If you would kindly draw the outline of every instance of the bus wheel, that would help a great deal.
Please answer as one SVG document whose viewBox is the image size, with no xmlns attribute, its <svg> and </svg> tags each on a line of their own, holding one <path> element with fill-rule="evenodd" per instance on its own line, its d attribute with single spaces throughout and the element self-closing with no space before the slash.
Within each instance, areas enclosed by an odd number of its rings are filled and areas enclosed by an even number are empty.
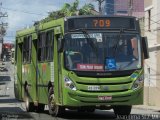
<svg viewBox="0 0 160 120">
<path fill-rule="evenodd" d="M 29 99 L 29 94 L 27 90 L 25 90 L 24 98 L 26 110 L 28 112 L 33 112 L 35 109 L 34 103 L 31 103 Z"/>
<path fill-rule="evenodd" d="M 49 89 L 48 102 L 49 114 L 53 116 L 58 116 L 56 115 L 62 114 L 62 113 L 65 109 L 58 105 L 57 105 L 55 101 L 55 97 L 53 92 L 53 88 L 51 88 Z"/>
<path fill-rule="evenodd" d="M 120 106 L 114 106 L 113 109 L 116 116 L 121 115 L 125 115 L 126 116 L 130 115 L 132 107 L 133 106 L 122 105 L 118 105 Z"/>
<path fill-rule="evenodd" d="M 37 107 L 37 110 L 35 110 L 39 113 L 44 112 L 44 110 L 45 104 L 43 104 L 39 103 Z"/>
</svg>

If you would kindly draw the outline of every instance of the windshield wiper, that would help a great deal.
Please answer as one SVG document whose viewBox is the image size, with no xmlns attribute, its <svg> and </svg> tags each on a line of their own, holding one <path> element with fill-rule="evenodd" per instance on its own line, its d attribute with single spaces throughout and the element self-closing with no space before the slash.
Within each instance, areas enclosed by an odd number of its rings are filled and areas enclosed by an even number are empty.
<svg viewBox="0 0 160 120">
<path fill-rule="evenodd" d="M 116 58 L 116 53 L 118 49 L 119 45 L 119 41 L 121 40 L 121 34 L 123 31 L 123 29 L 121 29 L 119 34 L 119 38 L 117 39 L 116 44 L 114 48 L 114 50 L 113 57 Z"/>
<path fill-rule="evenodd" d="M 97 52 L 97 48 L 92 39 L 93 38 L 90 38 L 89 34 L 84 30 L 82 30 L 83 34 L 84 34 L 86 39 L 87 39 L 87 42 L 91 47 L 96 55 L 97 56 L 98 56 Z"/>
</svg>

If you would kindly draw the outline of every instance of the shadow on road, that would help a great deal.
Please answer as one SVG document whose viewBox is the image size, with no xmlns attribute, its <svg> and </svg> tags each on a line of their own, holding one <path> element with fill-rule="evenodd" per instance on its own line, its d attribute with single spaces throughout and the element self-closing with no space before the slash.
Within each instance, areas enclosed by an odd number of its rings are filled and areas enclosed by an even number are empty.
<svg viewBox="0 0 160 120">
<path fill-rule="evenodd" d="M 17 107 L 0 107 L 0 119 L 4 119 L 8 120 L 13 119 L 29 119 L 34 118 L 28 113 L 23 111 L 21 108 Z"/>
<path fill-rule="evenodd" d="M 19 103 L 19 101 L 14 98 L 9 98 L 5 99 L 0 99 L 0 103 Z"/>
<path fill-rule="evenodd" d="M 1 99 L 3 97 L 9 97 L 11 95 L 0 95 Z"/>
<path fill-rule="evenodd" d="M 11 80 L 10 76 L 0 76 L 0 82 L 11 81 Z"/>
<path fill-rule="evenodd" d="M 83 119 L 88 120 L 109 120 L 107 119 L 111 120 L 115 119 L 116 120 L 160 120 L 160 115 L 158 114 L 143 114 L 145 115 L 141 114 L 130 114 L 129 116 L 121 115 L 123 116 L 118 116 L 116 117 L 113 112 L 109 111 L 101 111 L 93 113 L 90 113 L 86 112 L 82 113 L 76 112 L 68 111 L 60 117 L 59 118 L 65 119 L 80 120 L 85 120 Z"/>
<path fill-rule="evenodd" d="M 102 120 L 106 119 L 105 120 L 109 119 L 113 120 L 111 119 L 116 119 L 116 117 L 112 111 L 105 111 L 97 110 L 97 111 L 93 113 L 85 112 L 70 111 L 66 111 L 63 115 L 59 116 L 59 118 L 66 119 L 81 120 L 81 119 L 90 120 L 95 120 L 104 119 Z"/>
<path fill-rule="evenodd" d="M 1 98 L 0 101 L 0 120 L 6 120 L 19 119 L 23 119 L 27 120 L 29 119 L 33 119 L 33 118 L 30 113 L 28 113 L 21 108 L 21 106 L 16 106 L 21 103 L 19 102 L 21 101 L 19 101 L 14 98 Z"/>
<path fill-rule="evenodd" d="M 7 72 L 9 70 L 6 68 L 2 68 L 1 67 L 0 72 Z"/>
<path fill-rule="evenodd" d="M 8 69 L 4 67 L 0 67 L 0 72 L 7 72 L 8 70 Z"/>
<path fill-rule="evenodd" d="M 1 76 L 0 74 L 0 85 L 4 85 L 11 81 L 11 80 L 10 76 Z"/>
</svg>

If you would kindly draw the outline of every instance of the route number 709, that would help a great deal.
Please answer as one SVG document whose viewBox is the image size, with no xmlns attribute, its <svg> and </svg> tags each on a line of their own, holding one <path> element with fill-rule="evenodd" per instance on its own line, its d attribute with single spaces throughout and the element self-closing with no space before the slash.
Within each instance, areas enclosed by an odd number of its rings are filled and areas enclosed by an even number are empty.
<svg viewBox="0 0 160 120">
<path fill-rule="evenodd" d="M 94 21 L 93 19 L 93 23 L 94 27 L 110 27 L 111 21 L 108 19 L 104 20 L 102 19 L 98 19 L 100 20 L 95 19 Z"/>
</svg>

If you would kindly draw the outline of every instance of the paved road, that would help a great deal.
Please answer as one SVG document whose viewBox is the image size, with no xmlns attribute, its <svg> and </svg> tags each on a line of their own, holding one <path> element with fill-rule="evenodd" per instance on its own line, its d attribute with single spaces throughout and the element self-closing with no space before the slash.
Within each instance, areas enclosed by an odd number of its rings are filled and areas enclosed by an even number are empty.
<svg viewBox="0 0 160 120">
<path fill-rule="evenodd" d="M 2 69 L 4 70 L 0 69 L 0 84 L 1 82 L 0 89 L 0 119 L 5 120 L 48 120 L 66 120 L 70 119 L 75 120 L 97 120 L 101 119 L 108 120 L 116 119 L 114 114 L 112 110 L 106 111 L 97 110 L 93 113 L 79 113 L 76 111 L 71 111 L 67 110 L 65 114 L 59 117 L 53 117 L 49 115 L 47 108 L 47 105 L 44 113 L 39 113 L 33 112 L 27 113 L 25 110 L 24 103 L 20 101 L 18 101 L 14 98 L 13 81 L 13 67 L 10 63 L 6 63 L 4 66 L 0 65 L 0 68 L 4 68 Z M 128 119 L 133 120 L 145 120 L 145 119 L 149 120 L 151 119 L 156 120 L 160 120 L 160 113 L 159 111 L 143 109 L 132 109 L 132 112 Z M 120 119 L 126 119 L 125 117 L 119 116 Z"/>
</svg>

